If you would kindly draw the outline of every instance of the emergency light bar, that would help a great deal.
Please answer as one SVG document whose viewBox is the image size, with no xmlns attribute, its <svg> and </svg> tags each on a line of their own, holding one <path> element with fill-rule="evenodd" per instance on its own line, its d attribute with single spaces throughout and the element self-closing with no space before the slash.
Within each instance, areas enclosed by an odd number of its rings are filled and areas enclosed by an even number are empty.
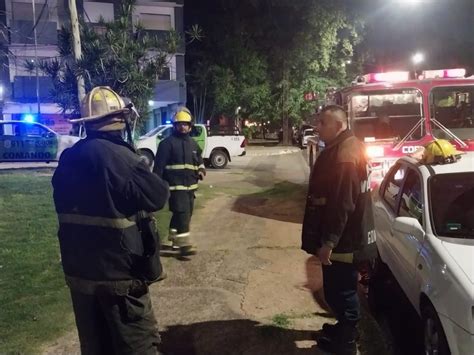
<svg viewBox="0 0 474 355">
<path fill-rule="evenodd" d="M 387 82 L 391 82 L 408 81 L 410 78 L 410 72 L 406 71 L 396 71 L 394 72 L 371 73 L 364 75 L 364 79 L 366 83 Z"/>
<path fill-rule="evenodd" d="M 457 68 L 455 69 L 449 69 L 433 70 L 429 70 L 423 71 L 421 77 L 424 79 L 447 78 L 461 78 L 465 77 L 466 73 L 466 69 L 462 68 Z"/>
</svg>

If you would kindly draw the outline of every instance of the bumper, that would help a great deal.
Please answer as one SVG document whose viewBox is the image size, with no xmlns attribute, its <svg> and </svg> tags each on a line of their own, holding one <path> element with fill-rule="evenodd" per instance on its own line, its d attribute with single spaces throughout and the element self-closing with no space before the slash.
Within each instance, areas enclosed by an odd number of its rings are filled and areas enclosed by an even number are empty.
<svg viewBox="0 0 474 355">
<path fill-rule="evenodd" d="M 474 354 L 474 334 L 471 334 L 464 329 L 459 326 L 449 319 L 442 315 L 438 314 L 440 318 L 449 346 L 452 355 L 457 355 Z"/>
</svg>

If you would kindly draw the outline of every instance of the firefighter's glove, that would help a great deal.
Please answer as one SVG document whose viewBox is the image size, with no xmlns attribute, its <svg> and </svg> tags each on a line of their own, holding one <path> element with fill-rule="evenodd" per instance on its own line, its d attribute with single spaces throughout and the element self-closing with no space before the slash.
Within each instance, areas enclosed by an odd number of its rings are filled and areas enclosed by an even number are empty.
<svg viewBox="0 0 474 355">
<path fill-rule="evenodd" d="M 206 175 L 206 171 L 203 169 L 199 169 L 198 174 L 198 179 L 202 181 Z"/>
</svg>

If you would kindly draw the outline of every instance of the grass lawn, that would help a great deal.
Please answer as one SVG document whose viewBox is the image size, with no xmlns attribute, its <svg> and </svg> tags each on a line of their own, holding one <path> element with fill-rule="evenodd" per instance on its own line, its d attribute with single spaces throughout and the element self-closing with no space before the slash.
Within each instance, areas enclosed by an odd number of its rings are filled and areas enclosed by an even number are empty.
<svg viewBox="0 0 474 355">
<path fill-rule="evenodd" d="M 59 247 L 57 237 L 57 220 L 52 199 L 51 176 L 47 174 L 34 172 L 0 173 L 0 345 L 0 353 L 29 353 L 37 351 L 41 345 L 56 338 L 73 327 L 74 321 L 68 290 L 65 284 L 59 256 Z M 157 214 L 158 226 L 162 238 L 167 236 L 170 214 L 166 209 Z M 200 196 L 195 207 L 199 208 L 212 194 L 212 189 L 203 185 L 199 192 Z"/>
</svg>

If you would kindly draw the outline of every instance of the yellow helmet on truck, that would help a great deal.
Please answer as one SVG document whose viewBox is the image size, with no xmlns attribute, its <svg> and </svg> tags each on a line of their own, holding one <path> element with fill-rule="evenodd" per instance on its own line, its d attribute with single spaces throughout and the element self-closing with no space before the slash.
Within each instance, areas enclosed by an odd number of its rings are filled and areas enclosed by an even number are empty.
<svg viewBox="0 0 474 355">
<path fill-rule="evenodd" d="M 435 139 L 435 140 L 426 145 L 424 151 L 422 159 L 424 163 L 429 164 L 441 164 L 452 163 L 458 160 L 463 152 L 458 151 L 453 144 L 446 140 L 442 139 Z"/>
</svg>

